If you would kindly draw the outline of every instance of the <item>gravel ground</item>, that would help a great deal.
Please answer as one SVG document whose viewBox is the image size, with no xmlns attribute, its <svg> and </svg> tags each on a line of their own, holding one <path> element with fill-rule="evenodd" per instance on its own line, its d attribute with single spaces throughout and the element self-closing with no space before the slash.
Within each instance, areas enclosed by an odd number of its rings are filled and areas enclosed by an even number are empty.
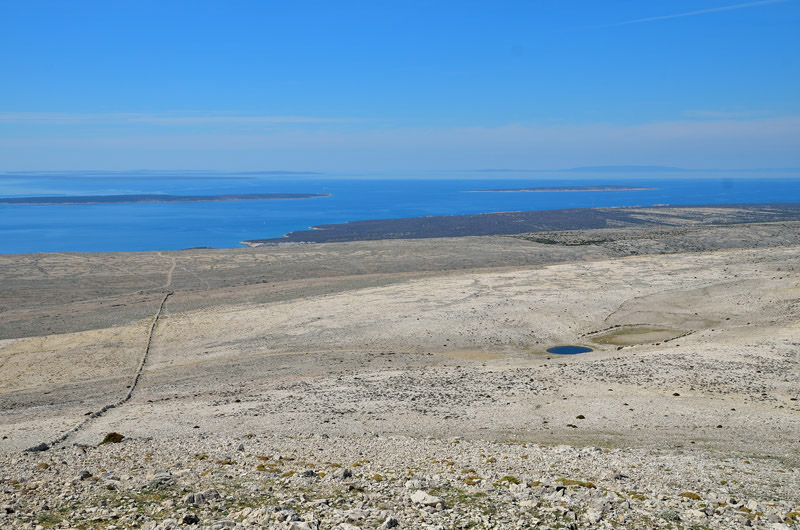
<svg viewBox="0 0 800 530">
<path fill-rule="evenodd" d="M 336 528 L 675 528 L 796 528 L 800 519 L 799 472 L 774 460 L 740 458 L 688 450 L 667 452 L 636 449 L 610 449 L 444 439 L 419 439 L 373 435 L 350 438 L 319 435 L 296 437 L 251 434 L 240 437 L 218 435 L 155 440 L 129 439 L 97 446 L 75 446 L 0 459 L 0 525 L 4 528 L 274 528 L 279 529 Z"/>
<path fill-rule="evenodd" d="M 255 249 L 122 254 L 49 254 L 0 257 L 0 528 L 442 528 L 799 528 L 800 514 L 800 222 L 751 225 L 563 232 L 525 236 L 307 245 Z M 551 355 L 545 349 L 560 344 L 587 345 L 595 351 L 571 356 Z M 44 451 L 22 451 L 56 438 L 80 424 L 75 433 Z M 111 432 L 122 434 L 122 442 L 98 445 Z M 140 378 L 133 380 L 149 343 Z M 165 293 L 172 292 L 152 325 Z"/>
</svg>

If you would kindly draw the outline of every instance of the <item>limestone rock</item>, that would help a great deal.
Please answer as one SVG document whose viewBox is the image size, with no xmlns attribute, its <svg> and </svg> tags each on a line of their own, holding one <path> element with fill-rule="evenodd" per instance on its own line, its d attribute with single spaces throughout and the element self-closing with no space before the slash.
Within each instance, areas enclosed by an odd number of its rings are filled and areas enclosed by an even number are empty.
<svg viewBox="0 0 800 530">
<path fill-rule="evenodd" d="M 410 496 L 410 500 L 415 504 L 426 506 L 435 506 L 442 502 L 440 498 L 433 496 L 422 490 L 417 490 Z"/>
</svg>

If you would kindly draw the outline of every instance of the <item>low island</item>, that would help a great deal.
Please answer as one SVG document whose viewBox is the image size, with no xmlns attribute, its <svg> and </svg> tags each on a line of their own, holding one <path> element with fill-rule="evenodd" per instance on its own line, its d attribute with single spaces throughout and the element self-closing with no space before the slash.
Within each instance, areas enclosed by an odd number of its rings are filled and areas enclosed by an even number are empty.
<svg viewBox="0 0 800 530">
<path fill-rule="evenodd" d="M 585 186 L 568 186 L 540 187 L 509 189 L 468 190 L 463 191 L 466 193 L 536 193 L 559 192 L 599 192 L 622 191 L 637 191 L 654 190 L 658 188 L 650 187 L 629 186 L 619 185 L 587 185 Z"/>
<path fill-rule="evenodd" d="M 0 198 L 0 204 L 19 205 L 84 205 L 107 204 L 142 203 L 175 203 L 208 202 L 247 201 L 270 200 L 302 199 L 331 196 L 326 193 L 262 193 L 260 194 L 234 194 L 212 195 L 177 195 L 155 194 L 107 195 L 79 196 L 10 197 Z"/>
</svg>

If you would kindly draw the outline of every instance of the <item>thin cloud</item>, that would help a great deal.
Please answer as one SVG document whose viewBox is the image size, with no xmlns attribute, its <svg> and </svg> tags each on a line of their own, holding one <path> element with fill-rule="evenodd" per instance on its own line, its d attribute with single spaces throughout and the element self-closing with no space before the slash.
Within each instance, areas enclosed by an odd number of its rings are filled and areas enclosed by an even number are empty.
<svg viewBox="0 0 800 530">
<path fill-rule="evenodd" d="M 373 157 L 377 163 L 384 157 L 387 166 L 402 167 L 410 161 L 427 160 L 429 167 L 458 167 L 467 164 L 476 167 L 518 166 L 523 167 L 567 167 L 575 165 L 596 165 L 599 159 L 612 164 L 614 159 L 649 165 L 654 160 L 663 160 L 665 165 L 702 166 L 706 164 L 724 166 L 736 158 L 749 159 L 739 167 L 775 166 L 796 167 L 799 159 L 796 147 L 800 141 L 800 116 L 748 120 L 682 120 L 625 125 L 599 123 L 579 125 L 508 125 L 497 127 L 463 127 L 330 130 L 326 128 L 260 131 L 256 133 L 222 134 L 205 131 L 174 133 L 79 136 L 71 135 L 43 137 L 0 137 L 0 160 L 7 162 L 26 152 L 25 158 L 35 159 L 29 153 L 61 151 L 71 157 L 78 149 L 88 153 L 116 152 L 122 156 L 128 152 L 135 163 L 152 159 L 151 165 L 174 154 L 187 157 L 184 165 L 195 156 L 217 156 L 223 159 L 231 153 L 251 152 L 282 165 L 291 166 L 294 161 L 283 157 L 292 154 L 298 161 L 318 160 L 321 168 L 328 162 L 335 168 L 334 160 L 349 163 L 362 157 Z"/>
<path fill-rule="evenodd" d="M 737 111 L 698 110 L 688 110 L 681 113 L 688 118 L 720 120 L 746 120 L 770 117 L 774 116 L 778 113 L 772 110 L 759 110 Z"/>
<path fill-rule="evenodd" d="M 787 0 L 762 0 L 754 2 L 750 2 L 693 11 L 689 12 L 667 15 L 643 18 L 621 22 L 611 25 L 616 26 L 635 24 L 678 18 L 688 17 L 707 14 L 762 6 L 766 5 L 786 2 Z"/>
<path fill-rule="evenodd" d="M 323 123 L 341 122 L 345 120 L 314 117 L 296 116 L 142 116 L 131 119 L 131 121 L 141 123 L 171 125 L 227 124 L 300 124 Z"/>
<path fill-rule="evenodd" d="M 162 125 L 201 125 L 234 124 L 315 124 L 343 122 L 352 120 L 302 116 L 230 115 L 211 113 L 93 113 L 11 112 L 13 113 L 0 113 L 0 123 L 35 124 L 139 124 Z"/>
</svg>

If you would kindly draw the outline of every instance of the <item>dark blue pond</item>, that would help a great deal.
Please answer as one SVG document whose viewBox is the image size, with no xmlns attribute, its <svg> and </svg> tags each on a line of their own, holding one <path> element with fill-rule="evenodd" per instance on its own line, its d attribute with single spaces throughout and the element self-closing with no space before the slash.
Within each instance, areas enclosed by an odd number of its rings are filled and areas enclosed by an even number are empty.
<svg viewBox="0 0 800 530">
<path fill-rule="evenodd" d="M 549 353 L 564 355 L 568 355 L 575 354 L 585 353 L 593 351 L 591 348 L 584 347 L 571 345 L 567 345 L 565 346 L 559 346 L 550 348 L 546 350 Z"/>
</svg>

